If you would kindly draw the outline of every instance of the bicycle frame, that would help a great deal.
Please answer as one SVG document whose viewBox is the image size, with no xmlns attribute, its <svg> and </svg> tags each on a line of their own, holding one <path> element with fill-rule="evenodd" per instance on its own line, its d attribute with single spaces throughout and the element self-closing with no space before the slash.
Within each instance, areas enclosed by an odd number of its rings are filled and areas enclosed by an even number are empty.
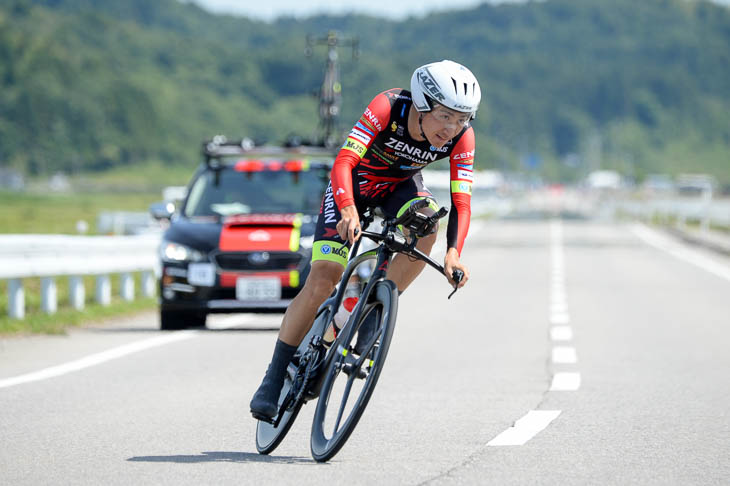
<svg viewBox="0 0 730 486">
<path fill-rule="evenodd" d="M 327 369 L 336 355 L 346 352 L 340 343 L 351 324 L 358 321 L 363 314 L 370 311 L 374 304 L 369 303 L 369 298 L 376 284 L 387 277 L 387 270 L 394 254 L 399 253 L 422 260 L 443 274 L 445 268 L 415 247 L 418 240 L 416 236 L 407 237 L 396 231 L 398 225 L 397 220 L 387 221 L 381 234 L 365 230 L 373 220 L 372 214 L 365 217 L 361 237 L 354 244 L 350 252 L 350 258 L 341 278 L 339 287 L 333 296 L 320 306 L 312 327 L 301 343 L 298 351 L 302 357 L 308 349 L 322 347 L 322 338 L 336 311 L 342 303 L 347 283 L 358 266 L 368 260 L 376 259 L 375 269 L 361 293 L 358 302 L 347 321 L 323 357 L 315 365 L 313 381 L 307 383 L 303 398 L 305 402 L 318 397 L 324 380 L 325 375 L 318 370 Z M 378 247 L 356 256 L 362 237 L 366 237 L 378 244 Z M 325 319 L 321 317 L 328 312 Z M 297 369 L 291 370 L 296 373 Z"/>
</svg>

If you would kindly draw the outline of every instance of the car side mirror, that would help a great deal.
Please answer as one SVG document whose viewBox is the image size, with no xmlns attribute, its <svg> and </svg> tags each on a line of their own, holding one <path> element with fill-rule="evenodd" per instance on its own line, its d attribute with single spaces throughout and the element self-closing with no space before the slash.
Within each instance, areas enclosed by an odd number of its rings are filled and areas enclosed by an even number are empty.
<svg viewBox="0 0 730 486">
<path fill-rule="evenodd" d="M 149 211 L 152 217 L 157 220 L 170 220 L 175 210 L 175 206 L 174 202 L 164 201 L 154 203 L 149 206 Z"/>
</svg>

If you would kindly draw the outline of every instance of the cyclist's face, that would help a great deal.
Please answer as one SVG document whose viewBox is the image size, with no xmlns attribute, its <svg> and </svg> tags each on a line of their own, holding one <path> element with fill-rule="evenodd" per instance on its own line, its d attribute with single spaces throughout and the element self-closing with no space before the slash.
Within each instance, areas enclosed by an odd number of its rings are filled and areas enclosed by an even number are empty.
<svg viewBox="0 0 730 486">
<path fill-rule="evenodd" d="M 433 110 L 429 112 L 423 117 L 422 124 L 424 133 L 431 144 L 439 149 L 460 132 L 468 123 L 470 119 L 470 115 L 452 110 L 441 105 L 436 105 Z"/>
</svg>

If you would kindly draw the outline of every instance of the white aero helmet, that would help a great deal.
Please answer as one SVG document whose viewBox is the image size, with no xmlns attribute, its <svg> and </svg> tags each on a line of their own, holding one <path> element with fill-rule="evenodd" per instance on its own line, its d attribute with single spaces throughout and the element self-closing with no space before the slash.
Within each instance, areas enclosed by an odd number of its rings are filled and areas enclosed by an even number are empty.
<svg viewBox="0 0 730 486">
<path fill-rule="evenodd" d="M 470 113 L 474 116 L 480 103 L 481 95 L 479 84 L 472 72 L 461 64 L 448 60 L 427 64 L 416 69 L 411 77 L 411 94 L 415 108 L 420 112 L 431 111 L 433 107 L 431 100 L 439 103 L 453 110 L 465 113 Z"/>
</svg>

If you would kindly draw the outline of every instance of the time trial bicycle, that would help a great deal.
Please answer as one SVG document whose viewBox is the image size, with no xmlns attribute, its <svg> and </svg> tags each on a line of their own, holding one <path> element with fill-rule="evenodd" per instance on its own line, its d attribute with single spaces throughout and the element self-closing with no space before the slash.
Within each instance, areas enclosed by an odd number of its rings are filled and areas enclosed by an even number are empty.
<svg viewBox="0 0 730 486">
<path fill-rule="evenodd" d="M 394 255 L 398 253 L 423 261 L 443 274 L 444 267 L 416 248 L 418 239 L 432 233 L 438 221 L 449 212 L 443 207 L 434 214 L 428 215 L 420 211 L 430 205 L 425 198 L 412 204 L 400 217 L 383 220 L 381 233 L 366 231 L 375 218 L 374 210 L 367 210 L 361 222 L 362 232 L 350 251 L 350 258 L 334 295 L 321 305 L 310 330 L 303 340 L 288 367 L 284 385 L 280 393 L 278 414 L 272 419 L 257 417 L 256 446 L 259 453 L 268 455 L 281 443 L 294 422 L 303 404 L 319 397 L 314 414 L 310 444 L 312 456 L 316 461 L 323 462 L 333 457 L 345 443 L 356 426 L 369 401 L 384 365 L 394 330 L 398 306 L 398 291 L 395 284 L 386 278 L 387 268 Z M 334 317 L 344 298 L 347 285 L 354 273 L 364 265 L 372 265 L 374 259 L 375 264 L 367 280 L 363 283 L 357 304 L 332 343 L 328 345 L 324 339 L 325 333 L 334 323 Z M 375 330 L 367 341 L 356 347 L 355 342 L 360 328 L 367 319 L 374 319 Z M 357 254 L 363 236 L 378 244 L 373 249 Z M 449 298 L 455 293 L 464 273 L 457 269 L 452 276 L 456 284 Z"/>
</svg>

